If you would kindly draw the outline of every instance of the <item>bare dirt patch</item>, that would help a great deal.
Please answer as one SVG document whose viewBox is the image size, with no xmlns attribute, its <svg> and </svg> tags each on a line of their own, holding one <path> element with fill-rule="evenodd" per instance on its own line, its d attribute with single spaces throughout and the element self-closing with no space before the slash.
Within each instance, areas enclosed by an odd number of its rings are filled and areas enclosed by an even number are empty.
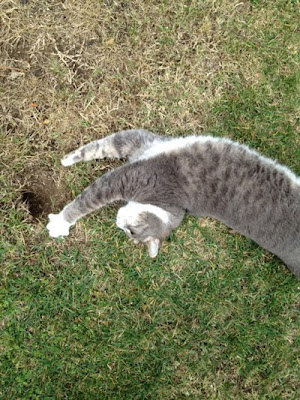
<svg viewBox="0 0 300 400">
<path fill-rule="evenodd" d="M 40 170 L 38 166 L 24 173 L 26 181 L 22 188 L 20 198 L 21 202 L 25 205 L 28 210 L 28 213 L 32 216 L 35 221 L 45 216 L 49 213 L 57 210 L 63 207 L 67 201 L 68 196 L 66 190 L 60 182 L 60 179 L 55 179 L 52 172 L 48 170 Z"/>
</svg>

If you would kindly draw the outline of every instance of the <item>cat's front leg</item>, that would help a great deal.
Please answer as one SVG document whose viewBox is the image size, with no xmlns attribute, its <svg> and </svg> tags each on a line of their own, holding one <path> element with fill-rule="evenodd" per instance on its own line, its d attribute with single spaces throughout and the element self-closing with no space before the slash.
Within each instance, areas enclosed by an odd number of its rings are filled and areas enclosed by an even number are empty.
<svg viewBox="0 0 300 400">
<path fill-rule="evenodd" d="M 65 220 L 64 216 L 63 215 L 63 211 L 58 214 L 49 214 L 48 219 L 49 217 L 49 223 L 47 224 L 47 228 L 50 236 L 56 238 L 62 236 L 68 236 L 69 234 L 69 229 L 72 224 Z"/>
<path fill-rule="evenodd" d="M 135 199 L 138 195 L 146 198 L 154 193 L 155 182 L 158 176 L 152 172 L 144 162 L 137 169 L 136 165 L 128 164 L 107 173 L 99 178 L 74 199 L 71 203 L 67 204 L 59 214 L 49 214 L 50 221 L 47 226 L 50 236 L 55 237 L 68 235 L 70 226 L 74 225 L 78 219 L 115 201 L 123 200 L 128 201 Z"/>
<path fill-rule="evenodd" d="M 61 159 L 61 164 L 64 166 L 70 166 L 81 161 L 90 161 L 95 159 L 112 158 L 119 158 L 117 151 L 113 145 L 113 141 L 111 136 L 105 138 L 93 141 L 83 146 L 68 154 Z"/>
<path fill-rule="evenodd" d="M 67 236 L 69 233 L 69 228 L 76 223 L 77 220 L 90 213 L 99 209 L 105 205 L 118 200 L 123 200 L 122 179 L 123 175 L 122 171 L 128 170 L 125 166 L 121 168 L 108 173 L 99 178 L 74 199 L 71 203 L 67 204 L 59 214 L 49 214 L 49 223 L 47 224 L 47 228 L 51 237 Z"/>
<path fill-rule="evenodd" d="M 90 161 L 96 159 L 110 158 L 115 159 L 119 159 L 130 156 L 137 152 L 142 148 L 150 144 L 155 140 L 162 140 L 156 135 L 148 131 L 136 129 L 138 130 L 129 130 L 121 131 L 101 139 L 89 143 L 64 156 L 61 161 L 62 165 L 69 166 L 81 161 Z"/>
<path fill-rule="evenodd" d="M 75 164 L 81 161 L 89 161 L 98 159 L 109 158 L 118 158 L 118 154 L 114 147 L 110 136 L 106 137 L 108 138 L 99 139 L 82 146 L 68 154 L 64 156 L 61 160 L 62 165 L 65 167 Z"/>
</svg>

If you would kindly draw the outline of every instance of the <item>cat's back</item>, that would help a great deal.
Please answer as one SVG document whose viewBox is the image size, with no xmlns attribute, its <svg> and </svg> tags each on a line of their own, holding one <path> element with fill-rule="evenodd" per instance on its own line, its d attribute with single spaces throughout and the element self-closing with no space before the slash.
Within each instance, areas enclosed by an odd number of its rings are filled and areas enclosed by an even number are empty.
<svg viewBox="0 0 300 400">
<path fill-rule="evenodd" d="M 191 136 L 171 140 L 156 144 L 144 152 L 141 159 L 150 161 L 153 170 L 160 171 L 162 186 L 168 187 L 171 194 L 170 199 L 193 215 L 200 216 L 209 216 L 217 219 L 239 232 L 245 235 L 281 258 L 300 279 L 300 179 L 287 167 L 269 158 L 262 155 L 246 146 L 227 139 L 204 136 Z M 173 184 L 177 187 L 170 190 L 169 186 Z"/>
<path fill-rule="evenodd" d="M 277 187 L 279 182 L 287 181 L 286 183 L 300 188 L 300 178 L 295 175 L 288 167 L 282 165 L 271 159 L 260 154 L 246 145 L 239 143 L 227 138 L 222 138 L 210 136 L 194 135 L 192 136 L 181 137 L 159 142 L 154 142 L 152 146 L 146 149 L 138 158 L 140 160 L 154 159 L 162 157 L 176 159 L 187 175 L 198 177 L 204 178 L 208 176 L 213 178 L 228 179 L 251 176 L 258 180 L 272 181 L 272 176 Z"/>
<path fill-rule="evenodd" d="M 209 136 L 189 136 L 172 139 L 164 142 L 155 143 L 141 155 L 140 160 L 152 160 L 154 165 L 162 164 L 166 168 L 171 165 L 177 168 L 179 184 L 189 196 L 190 211 L 197 214 L 198 207 L 208 215 L 219 217 L 238 209 L 249 214 L 256 212 L 259 208 L 268 209 L 279 205 L 283 208 L 287 205 L 298 208 L 300 207 L 300 179 L 287 167 L 282 165 L 271 159 L 264 156 L 244 145 L 225 138 L 220 138 Z M 166 170 L 165 179 L 168 180 L 168 171 Z"/>
</svg>

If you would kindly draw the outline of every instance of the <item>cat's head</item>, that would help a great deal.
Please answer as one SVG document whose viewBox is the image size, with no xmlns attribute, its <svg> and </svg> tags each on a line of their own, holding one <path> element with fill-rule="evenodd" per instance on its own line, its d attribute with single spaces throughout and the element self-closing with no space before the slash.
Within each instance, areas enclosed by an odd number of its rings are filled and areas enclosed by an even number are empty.
<svg viewBox="0 0 300 400">
<path fill-rule="evenodd" d="M 150 257 L 156 257 L 162 241 L 169 235 L 171 228 L 169 224 L 170 218 L 170 214 L 162 208 L 148 204 L 144 204 L 135 202 L 129 202 L 127 205 L 119 209 L 116 222 L 117 226 L 123 230 L 130 239 L 137 243 L 141 242 L 146 244 L 147 246 Z"/>
</svg>

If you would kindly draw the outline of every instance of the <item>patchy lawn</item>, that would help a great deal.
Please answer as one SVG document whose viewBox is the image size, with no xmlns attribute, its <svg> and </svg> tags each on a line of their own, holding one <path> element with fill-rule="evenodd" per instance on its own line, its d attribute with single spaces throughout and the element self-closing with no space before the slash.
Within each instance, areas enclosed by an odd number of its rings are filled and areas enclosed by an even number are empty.
<svg viewBox="0 0 300 400">
<path fill-rule="evenodd" d="M 157 259 L 151 261 L 143 247 L 132 245 L 115 225 L 116 206 L 106 208 L 78 223 L 68 238 L 55 240 L 48 237 L 45 227 L 48 212 L 57 212 L 96 177 L 119 164 L 109 161 L 80 164 L 65 170 L 58 161 L 64 154 L 82 144 L 122 129 L 141 127 L 166 135 L 209 134 L 236 139 L 287 165 L 300 176 L 299 93 L 299 4 L 296 0 L 253 1 L 166 0 L 154 2 L 148 1 L 2 0 L 0 7 L 0 103 L 1 107 L 0 230 L 0 350 L 0 399 L 162 399 L 299 399 L 299 303 L 300 285 L 278 258 L 214 220 L 188 217 L 164 245 Z"/>
</svg>

